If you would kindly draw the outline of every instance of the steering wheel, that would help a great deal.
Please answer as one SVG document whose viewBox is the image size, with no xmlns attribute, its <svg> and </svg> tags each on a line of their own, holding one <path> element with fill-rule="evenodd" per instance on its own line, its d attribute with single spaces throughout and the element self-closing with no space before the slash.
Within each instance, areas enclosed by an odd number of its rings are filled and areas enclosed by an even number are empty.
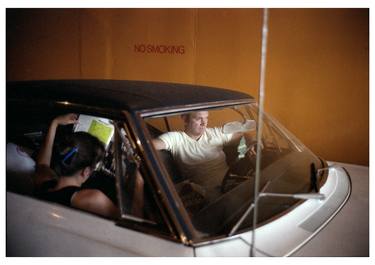
<svg viewBox="0 0 375 265">
<path fill-rule="evenodd" d="M 255 167 L 256 149 L 257 143 L 255 142 L 247 147 L 244 157 L 238 159 L 232 164 L 230 166 L 223 179 L 221 186 L 221 192 L 225 193 L 242 182 L 249 179 L 255 171 Z"/>
</svg>

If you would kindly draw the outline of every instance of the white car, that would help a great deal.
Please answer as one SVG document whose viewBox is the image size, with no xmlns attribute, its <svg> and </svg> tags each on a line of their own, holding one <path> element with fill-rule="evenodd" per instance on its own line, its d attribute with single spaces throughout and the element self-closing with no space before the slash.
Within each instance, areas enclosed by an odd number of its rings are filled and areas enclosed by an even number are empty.
<svg viewBox="0 0 375 265">
<path fill-rule="evenodd" d="M 368 168 L 327 162 L 315 155 L 290 133 L 269 115 L 264 114 L 262 139 L 260 143 L 249 143 L 244 137 L 223 147 L 229 169 L 218 177 L 217 186 L 209 186 L 184 177 L 173 156 L 168 151 L 157 151 L 151 143 L 153 139 L 168 131 L 182 131 L 181 114 L 202 110 L 209 112 L 209 126 L 225 131 L 241 131 L 255 138 L 259 112 L 255 100 L 246 94 L 224 89 L 190 85 L 134 81 L 88 80 L 58 80 L 54 81 L 36 81 L 8 82 L 6 91 L 7 139 L 6 256 L 186 256 L 190 257 L 219 256 L 368 256 Z M 35 195 L 32 176 L 35 169 L 35 158 L 50 122 L 57 114 L 78 113 L 83 123 L 88 123 L 81 128 L 70 126 L 60 127 L 55 140 L 75 130 L 85 130 L 97 136 L 106 144 L 106 157 L 84 186 L 101 190 L 118 206 L 122 216 L 114 221 L 80 210 L 42 200 Z M 143 217 L 134 216 L 129 209 L 132 202 L 134 167 L 136 163 L 145 182 Z M 261 156 L 259 192 L 254 193 L 256 145 L 261 145 Z M 339 249 L 323 247 L 328 244 L 341 245 Z M 252 218 L 257 208 L 256 220 Z M 254 194 L 258 203 L 254 204 Z M 329 226 L 336 222 L 339 226 Z M 362 220 L 355 218 L 360 214 Z"/>
</svg>

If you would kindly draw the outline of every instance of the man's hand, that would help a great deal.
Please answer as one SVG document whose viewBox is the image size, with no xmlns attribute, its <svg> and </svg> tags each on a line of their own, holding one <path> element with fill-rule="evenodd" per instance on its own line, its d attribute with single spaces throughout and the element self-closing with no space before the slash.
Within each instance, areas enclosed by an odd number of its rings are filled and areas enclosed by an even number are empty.
<svg viewBox="0 0 375 265">
<path fill-rule="evenodd" d="M 256 140 L 252 140 L 250 143 L 250 141 L 246 141 L 247 143 L 247 147 L 248 147 L 247 151 L 247 155 L 248 155 L 252 156 L 257 154 L 257 142 Z M 263 149 L 264 147 L 264 146 L 261 141 L 260 144 L 260 148 Z"/>
</svg>

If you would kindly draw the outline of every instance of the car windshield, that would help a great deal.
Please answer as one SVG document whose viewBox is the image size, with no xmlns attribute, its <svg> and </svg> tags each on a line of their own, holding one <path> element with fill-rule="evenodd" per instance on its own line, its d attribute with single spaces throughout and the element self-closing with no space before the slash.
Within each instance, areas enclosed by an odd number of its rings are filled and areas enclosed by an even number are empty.
<svg viewBox="0 0 375 265">
<path fill-rule="evenodd" d="M 255 174 L 255 166 L 257 145 L 256 138 L 257 119 L 258 109 L 255 103 L 220 108 L 196 110 L 191 112 L 183 112 L 165 115 L 159 115 L 145 118 L 148 130 L 153 139 L 153 143 L 164 169 L 165 174 L 173 181 L 174 187 L 191 219 L 194 228 L 206 237 L 227 235 L 253 201 Z M 260 189 L 267 184 L 265 192 L 293 194 L 309 192 L 323 180 L 321 175 L 317 182 L 312 181 L 312 168 L 319 168 L 324 167 L 324 163 L 301 143 L 290 133 L 266 113 L 263 117 L 263 130 L 260 144 L 261 152 Z M 258 224 L 263 224 L 290 210 L 299 200 L 286 197 L 264 197 L 259 201 L 258 210 Z M 250 229 L 252 225 L 252 215 L 250 214 L 241 225 L 237 231 L 244 231 Z"/>
</svg>

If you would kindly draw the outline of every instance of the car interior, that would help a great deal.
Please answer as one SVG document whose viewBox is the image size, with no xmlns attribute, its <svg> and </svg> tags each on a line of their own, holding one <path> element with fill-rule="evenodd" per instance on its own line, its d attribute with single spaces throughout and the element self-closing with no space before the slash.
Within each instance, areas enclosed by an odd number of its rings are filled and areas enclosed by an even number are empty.
<svg viewBox="0 0 375 265">
<path fill-rule="evenodd" d="M 20 194 L 35 197 L 34 187 L 32 177 L 36 165 L 35 161 L 51 121 L 55 117 L 62 114 L 66 114 L 66 111 L 58 110 L 50 108 L 49 111 L 42 111 L 37 107 L 28 108 L 27 111 L 22 111 L 8 103 L 7 114 L 6 143 L 7 141 L 6 160 L 7 165 L 6 172 L 6 190 Z M 82 189 L 97 189 L 103 192 L 116 206 L 120 207 L 116 184 L 115 163 L 115 142 L 114 131 L 119 131 L 123 136 L 122 141 L 129 140 L 123 128 L 119 129 L 124 123 L 85 114 L 81 114 L 78 118 L 82 121 L 79 124 L 82 127 L 82 122 L 83 117 L 91 122 L 90 128 L 79 128 L 75 125 L 58 126 L 56 134 L 52 157 L 55 155 L 60 143 L 65 136 L 77 130 L 92 130 L 88 133 L 93 133 L 105 144 L 105 155 L 103 159 L 85 183 L 82 184 Z M 154 199 L 154 195 L 146 176 L 144 179 L 146 179 L 144 189 L 144 206 L 142 219 L 138 218 L 140 222 L 156 225 L 163 223 L 162 218 Z M 137 220 L 130 210 L 130 205 L 133 201 L 127 197 L 123 204 L 121 218 L 126 219 Z M 130 146 L 121 141 L 121 156 L 125 165 L 130 153 L 136 155 L 136 151 Z M 122 188 L 131 195 L 134 184 L 130 178 L 125 176 L 124 186 Z M 139 169 L 143 176 L 149 174 L 142 164 L 142 159 L 137 155 L 140 164 Z M 102 125 L 113 129 L 110 133 L 107 128 L 103 131 Z M 114 125 L 116 122 L 118 125 L 116 129 Z M 50 166 L 54 168 L 53 161 Z M 26 112 L 28 117 L 24 117 Z"/>
<path fill-rule="evenodd" d="M 239 158 L 239 150 L 240 140 L 233 142 L 223 148 L 229 168 L 222 181 L 220 189 L 211 192 L 208 197 L 205 188 L 195 183 L 190 182 L 182 177 L 179 169 L 170 152 L 165 150 L 157 151 L 160 160 L 174 184 L 177 191 L 197 230 L 212 235 L 218 235 L 229 232 L 233 226 L 250 205 L 253 200 L 255 173 L 256 156 L 245 155 Z M 262 161 L 261 165 L 262 175 L 260 187 L 268 185 L 268 191 L 281 192 L 295 189 L 299 192 L 308 192 L 310 188 L 309 178 L 304 179 L 296 172 L 294 158 L 305 160 L 302 164 L 309 165 L 310 158 L 308 154 L 297 154 L 288 142 L 279 138 L 280 133 L 270 125 L 264 129 L 264 136 L 262 140 Z M 286 211 L 299 201 L 292 198 L 264 198 L 261 202 L 258 223 L 265 223 L 276 215 Z M 145 119 L 151 138 L 155 138 L 166 131 L 170 131 L 173 123 L 178 118 L 169 116 L 164 118 Z M 252 218 L 247 218 L 241 227 L 249 227 L 252 223 Z M 310 172 L 307 165 L 303 172 Z M 292 181 L 296 187 L 289 188 Z"/>
<path fill-rule="evenodd" d="M 254 186 L 255 157 L 246 156 L 242 159 L 238 159 L 238 141 L 224 148 L 229 168 L 216 195 L 208 198 L 204 188 L 183 178 L 171 154 L 167 151 L 158 151 L 159 158 L 172 181 L 178 194 L 191 218 L 196 229 L 212 235 L 218 234 L 228 230 L 248 206 L 253 194 L 248 192 Z M 30 196 L 34 196 L 31 176 L 35 167 L 35 160 L 49 126 L 50 121 L 55 117 L 66 112 L 58 109 L 51 108 L 47 111 L 40 111 L 40 107 L 31 107 L 22 111 L 18 108 L 8 103 L 7 110 L 7 126 L 6 130 L 7 152 L 7 190 Z M 90 178 L 83 184 L 82 188 L 93 188 L 101 190 L 114 204 L 120 206 L 118 202 L 123 199 L 118 197 L 118 193 L 116 189 L 115 158 L 114 151 L 116 147 L 114 134 L 107 134 L 98 136 L 111 138 L 105 142 L 106 148 L 105 157 Z M 264 142 L 262 165 L 262 169 L 269 169 L 264 172 L 278 172 L 263 178 L 261 184 L 265 184 L 268 180 L 272 179 L 275 187 L 289 187 L 289 176 L 285 176 L 286 169 L 278 167 L 272 163 L 281 157 L 287 157 L 291 150 Z M 151 226 L 163 223 L 155 198 L 155 194 L 148 181 L 147 174 L 149 173 L 146 167 L 140 165 L 140 171 L 145 180 L 145 187 L 144 218 Z M 264 221 L 273 216 L 275 212 L 281 212 L 291 205 L 296 204 L 294 199 L 266 199 L 262 202 L 263 208 L 268 210 L 260 213 L 259 221 Z M 113 125 L 121 137 L 122 141 L 120 147 L 126 168 L 126 158 L 133 156 L 142 163 L 142 158 L 134 152 L 138 152 L 126 141 L 132 141 L 126 132 L 124 122 L 118 122 L 111 120 L 108 123 Z M 56 135 L 56 147 L 59 143 L 59 140 L 76 129 L 73 125 L 59 126 Z M 147 128 L 153 139 L 164 132 L 158 126 L 146 121 Z M 123 200 L 122 218 L 132 217 L 129 210 L 131 201 Z M 121 188 L 125 193 L 132 194 L 132 183 L 129 179 L 122 184 Z M 98 129 L 98 123 L 102 122 L 99 117 L 91 116 L 96 122 L 93 131 Z M 309 180 L 301 184 L 300 190 L 308 190 Z M 252 222 L 248 220 L 244 225 L 248 225 Z M 21 164 L 26 166 L 24 168 L 19 166 Z M 26 112 L 29 117 L 24 117 Z M 282 150 L 283 156 L 279 155 Z"/>
</svg>

